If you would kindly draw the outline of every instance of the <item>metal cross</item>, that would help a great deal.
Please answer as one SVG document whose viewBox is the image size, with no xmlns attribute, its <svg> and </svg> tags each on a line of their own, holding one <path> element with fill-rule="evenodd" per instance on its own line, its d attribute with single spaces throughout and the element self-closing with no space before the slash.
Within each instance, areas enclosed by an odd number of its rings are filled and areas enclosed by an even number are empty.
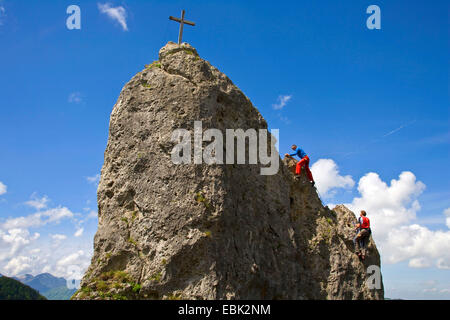
<svg viewBox="0 0 450 320">
<path fill-rule="evenodd" d="M 181 19 L 170 16 L 169 19 L 180 23 L 179 36 L 178 40 L 178 44 L 181 44 L 182 40 L 183 29 L 183 25 L 185 24 L 193 26 L 195 26 L 195 24 L 196 23 L 185 20 L 184 21 L 185 10 L 182 10 L 181 15 Z"/>
</svg>

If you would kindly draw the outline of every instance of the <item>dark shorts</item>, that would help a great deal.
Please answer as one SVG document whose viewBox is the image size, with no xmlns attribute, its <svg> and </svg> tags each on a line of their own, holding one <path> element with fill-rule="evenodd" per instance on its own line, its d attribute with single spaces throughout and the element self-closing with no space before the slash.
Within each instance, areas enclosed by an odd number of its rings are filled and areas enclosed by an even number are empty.
<svg viewBox="0 0 450 320">
<path fill-rule="evenodd" d="M 359 232 L 357 237 L 360 238 L 365 238 L 370 236 L 371 232 L 370 228 L 366 228 L 368 229 L 361 229 L 361 231 Z"/>
</svg>

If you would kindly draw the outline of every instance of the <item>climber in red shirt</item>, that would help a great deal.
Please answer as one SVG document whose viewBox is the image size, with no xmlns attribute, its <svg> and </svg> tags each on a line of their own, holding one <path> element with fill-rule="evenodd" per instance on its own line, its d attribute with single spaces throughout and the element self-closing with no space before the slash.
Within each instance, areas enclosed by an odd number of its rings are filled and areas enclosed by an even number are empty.
<svg viewBox="0 0 450 320">
<path fill-rule="evenodd" d="M 314 187 L 315 183 L 311 172 L 309 168 L 309 162 L 310 160 L 308 156 L 302 149 L 298 147 L 295 144 L 291 147 L 294 152 L 293 154 L 285 154 L 286 157 L 290 157 L 297 156 L 301 159 L 300 160 L 296 165 L 296 170 L 295 172 L 296 176 L 300 176 L 301 172 L 301 168 L 304 166 L 306 170 L 308 178 Z"/>
<path fill-rule="evenodd" d="M 370 222 L 369 218 L 366 217 L 367 213 L 363 210 L 361 210 L 360 215 L 358 219 L 358 223 L 356 225 L 357 234 L 353 241 L 355 245 L 355 251 L 358 256 L 364 261 L 366 254 L 366 250 L 370 235 L 371 235 Z"/>
</svg>

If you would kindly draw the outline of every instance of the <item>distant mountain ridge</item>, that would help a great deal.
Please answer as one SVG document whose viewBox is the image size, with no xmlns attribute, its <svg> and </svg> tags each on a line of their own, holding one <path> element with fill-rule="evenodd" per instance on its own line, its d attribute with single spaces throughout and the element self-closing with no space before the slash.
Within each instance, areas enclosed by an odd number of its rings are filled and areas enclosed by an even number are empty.
<svg viewBox="0 0 450 320">
<path fill-rule="evenodd" d="M 56 277 L 48 273 L 43 273 L 35 276 L 27 274 L 13 278 L 27 285 L 36 290 L 42 295 L 51 300 L 69 300 L 71 296 L 75 293 L 76 289 L 71 289 L 67 288 L 67 281 L 62 277 Z"/>
</svg>

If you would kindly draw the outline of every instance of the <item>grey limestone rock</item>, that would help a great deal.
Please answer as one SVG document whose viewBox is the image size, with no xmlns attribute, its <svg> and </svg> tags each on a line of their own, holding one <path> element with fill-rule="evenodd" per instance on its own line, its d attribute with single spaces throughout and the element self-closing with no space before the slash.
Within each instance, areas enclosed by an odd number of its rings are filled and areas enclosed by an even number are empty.
<svg viewBox="0 0 450 320">
<path fill-rule="evenodd" d="M 251 102 L 228 77 L 199 56 L 196 50 L 187 43 L 180 45 L 170 42 L 159 51 L 159 59 L 134 76 L 124 87 L 111 114 L 108 140 L 98 191 L 99 226 L 94 241 L 94 256 L 81 284 L 81 288 L 72 299 L 383 299 L 383 289 L 368 289 L 366 269 L 370 265 L 380 265 L 380 257 L 372 240 L 368 258 L 363 264 L 355 254 L 352 241 L 354 234 L 351 224 L 356 216 L 342 205 L 332 210 L 323 206 L 315 190 L 303 175 L 295 180 L 291 170 L 295 163 L 290 159 L 280 160 L 279 172 L 274 175 L 260 175 L 261 164 L 174 164 L 171 159 L 172 131 L 182 128 L 193 131 L 194 121 L 202 120 L 203 129 L 267 129 L 267 123 Z"/>
</svg>

